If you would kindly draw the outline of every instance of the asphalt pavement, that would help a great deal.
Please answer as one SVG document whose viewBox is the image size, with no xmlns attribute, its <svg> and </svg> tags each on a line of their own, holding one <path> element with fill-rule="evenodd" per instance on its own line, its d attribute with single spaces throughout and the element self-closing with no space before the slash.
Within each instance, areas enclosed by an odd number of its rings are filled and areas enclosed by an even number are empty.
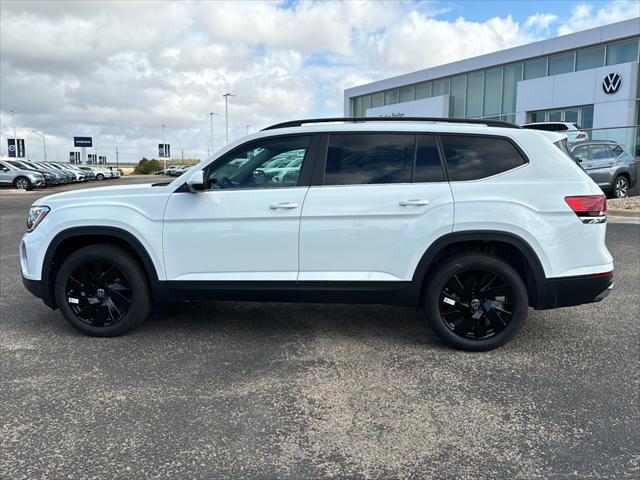
<svg viewBox="0 0 640 480">
<path fill-rule="evenodd" d="M 72 330 L 60 315 L 29 294 L 21 285 L 18 252 L 28 206 L 44 192 L 0 196 L 0 478 L 39 478 L 265 478 L 464 478 L 638 478 L 640 474 L 639 376 L 640 262 L 640 224 L 634 220 L 608 222 L 607 244 L 616 261 L 615 290 L 603 303 L 551 311 L 531 311 L 528 323 L 512 343 L 489 353 L 467 353 L 448 349 L 428 329 L 418 309 L 377 306 L 238 303 L 189 303 L 158 307 L 144 324 L 122 338 L 105 339 L 85 337 Z M 140 178 L 105 182 L 99 185 L 135 182 Z"/>
</svg>

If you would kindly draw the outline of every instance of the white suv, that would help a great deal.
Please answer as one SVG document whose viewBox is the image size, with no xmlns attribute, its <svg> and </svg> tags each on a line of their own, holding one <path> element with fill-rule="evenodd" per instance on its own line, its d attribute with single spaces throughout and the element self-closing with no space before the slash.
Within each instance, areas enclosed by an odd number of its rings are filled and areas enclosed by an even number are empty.
<svg viewBox="0 0 640 480">
<path fill-rule="evenodd" d="M 51 307 L 58 308 L 73 327 L 92 336 L 119 336 L 146 318 L 153 302 L 189 300 L 227 300 L 368 303 L 423 306 L 430 326 L 450 345 L 467 350 L 487 350 L 504 344 L 520 330 L 530 308 L 547 309 L 600 301 L 612 288 L 613 260 L 605 245 L 606 198 L 586 173 L 549 140 L 554 134 L 523 129 L 503 122 L 387 118 L 351 121 L 299 121 L 273 126 L 238 141 L 170 183 L 76 190 L 42 198 L 31 208 L 20 252 L 25 287 Z M 298 173 L 273 181 L 263 167 L 278 159 L 303 154 Z"/>
<path fill-rule="evenodd" d="M 533 123 L 527 123 L 522 125 L 523 128 L 530 129 L 553 132 L 561 132 L 566 135 L 568 143 L 571 144 L 588 140 L 588 136 L 577 124 L 570 122 L 537 122 Z"/>
</svg>

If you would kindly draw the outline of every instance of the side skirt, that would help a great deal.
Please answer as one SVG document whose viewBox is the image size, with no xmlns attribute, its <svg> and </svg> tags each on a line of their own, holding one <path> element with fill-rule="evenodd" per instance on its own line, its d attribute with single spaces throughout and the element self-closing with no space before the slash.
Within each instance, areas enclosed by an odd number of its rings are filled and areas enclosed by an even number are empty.
<svg viewBox="0 0 640 480">
<path fill-rule="evenodd" d="M 419 301 L 413 294 L 412 282 L 323 282 L 317 281 L 299 282 L 277 281 L 270 282 L 218 281 L 164 281 L 157 284 L 155 300 L 162 303 L 180 301 L 213 301 L 217 300 L 267 302 L 341 303 L 381 304 L 396 305 L 418 305 Z"/>
</svg>

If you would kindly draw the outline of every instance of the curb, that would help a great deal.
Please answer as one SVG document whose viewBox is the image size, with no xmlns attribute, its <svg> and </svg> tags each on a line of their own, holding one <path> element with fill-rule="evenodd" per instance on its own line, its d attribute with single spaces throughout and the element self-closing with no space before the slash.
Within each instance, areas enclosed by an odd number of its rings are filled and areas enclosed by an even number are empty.
<svg viewBox="0 0 640 480">
<path fill-rule="evenodd" d="M 629 217 L 636 218 L 640 218 L 640 211 L 636 210 L 614 209 L 607 209 L 607 215 L 616 216 Z"/>
</svg>

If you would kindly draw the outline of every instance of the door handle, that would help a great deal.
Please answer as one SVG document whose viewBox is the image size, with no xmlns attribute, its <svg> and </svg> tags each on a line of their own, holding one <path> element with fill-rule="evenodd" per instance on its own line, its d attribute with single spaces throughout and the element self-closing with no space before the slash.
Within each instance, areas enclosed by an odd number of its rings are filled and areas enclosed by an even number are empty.
<svg viewBox="0 0 640 480">
<path fill-rule="evenodd" d="M 269 208 L 273 210 L 279 210 L 283 209 L 285 210 L 290 209 L 294 209 L 298 208 L 298 204 L 297 203 L 285 202 L 279 202 L 281 203 L 271 204 Z"/>
<path fill-rule="evenodd" d="M 412 199 L 408 200 L 402 201 L 399 202 L 399 206 L 405 207 L 414 206 L 426 206 L 430 203 L 428 200 L 420 199 Z"/>
</svg>

